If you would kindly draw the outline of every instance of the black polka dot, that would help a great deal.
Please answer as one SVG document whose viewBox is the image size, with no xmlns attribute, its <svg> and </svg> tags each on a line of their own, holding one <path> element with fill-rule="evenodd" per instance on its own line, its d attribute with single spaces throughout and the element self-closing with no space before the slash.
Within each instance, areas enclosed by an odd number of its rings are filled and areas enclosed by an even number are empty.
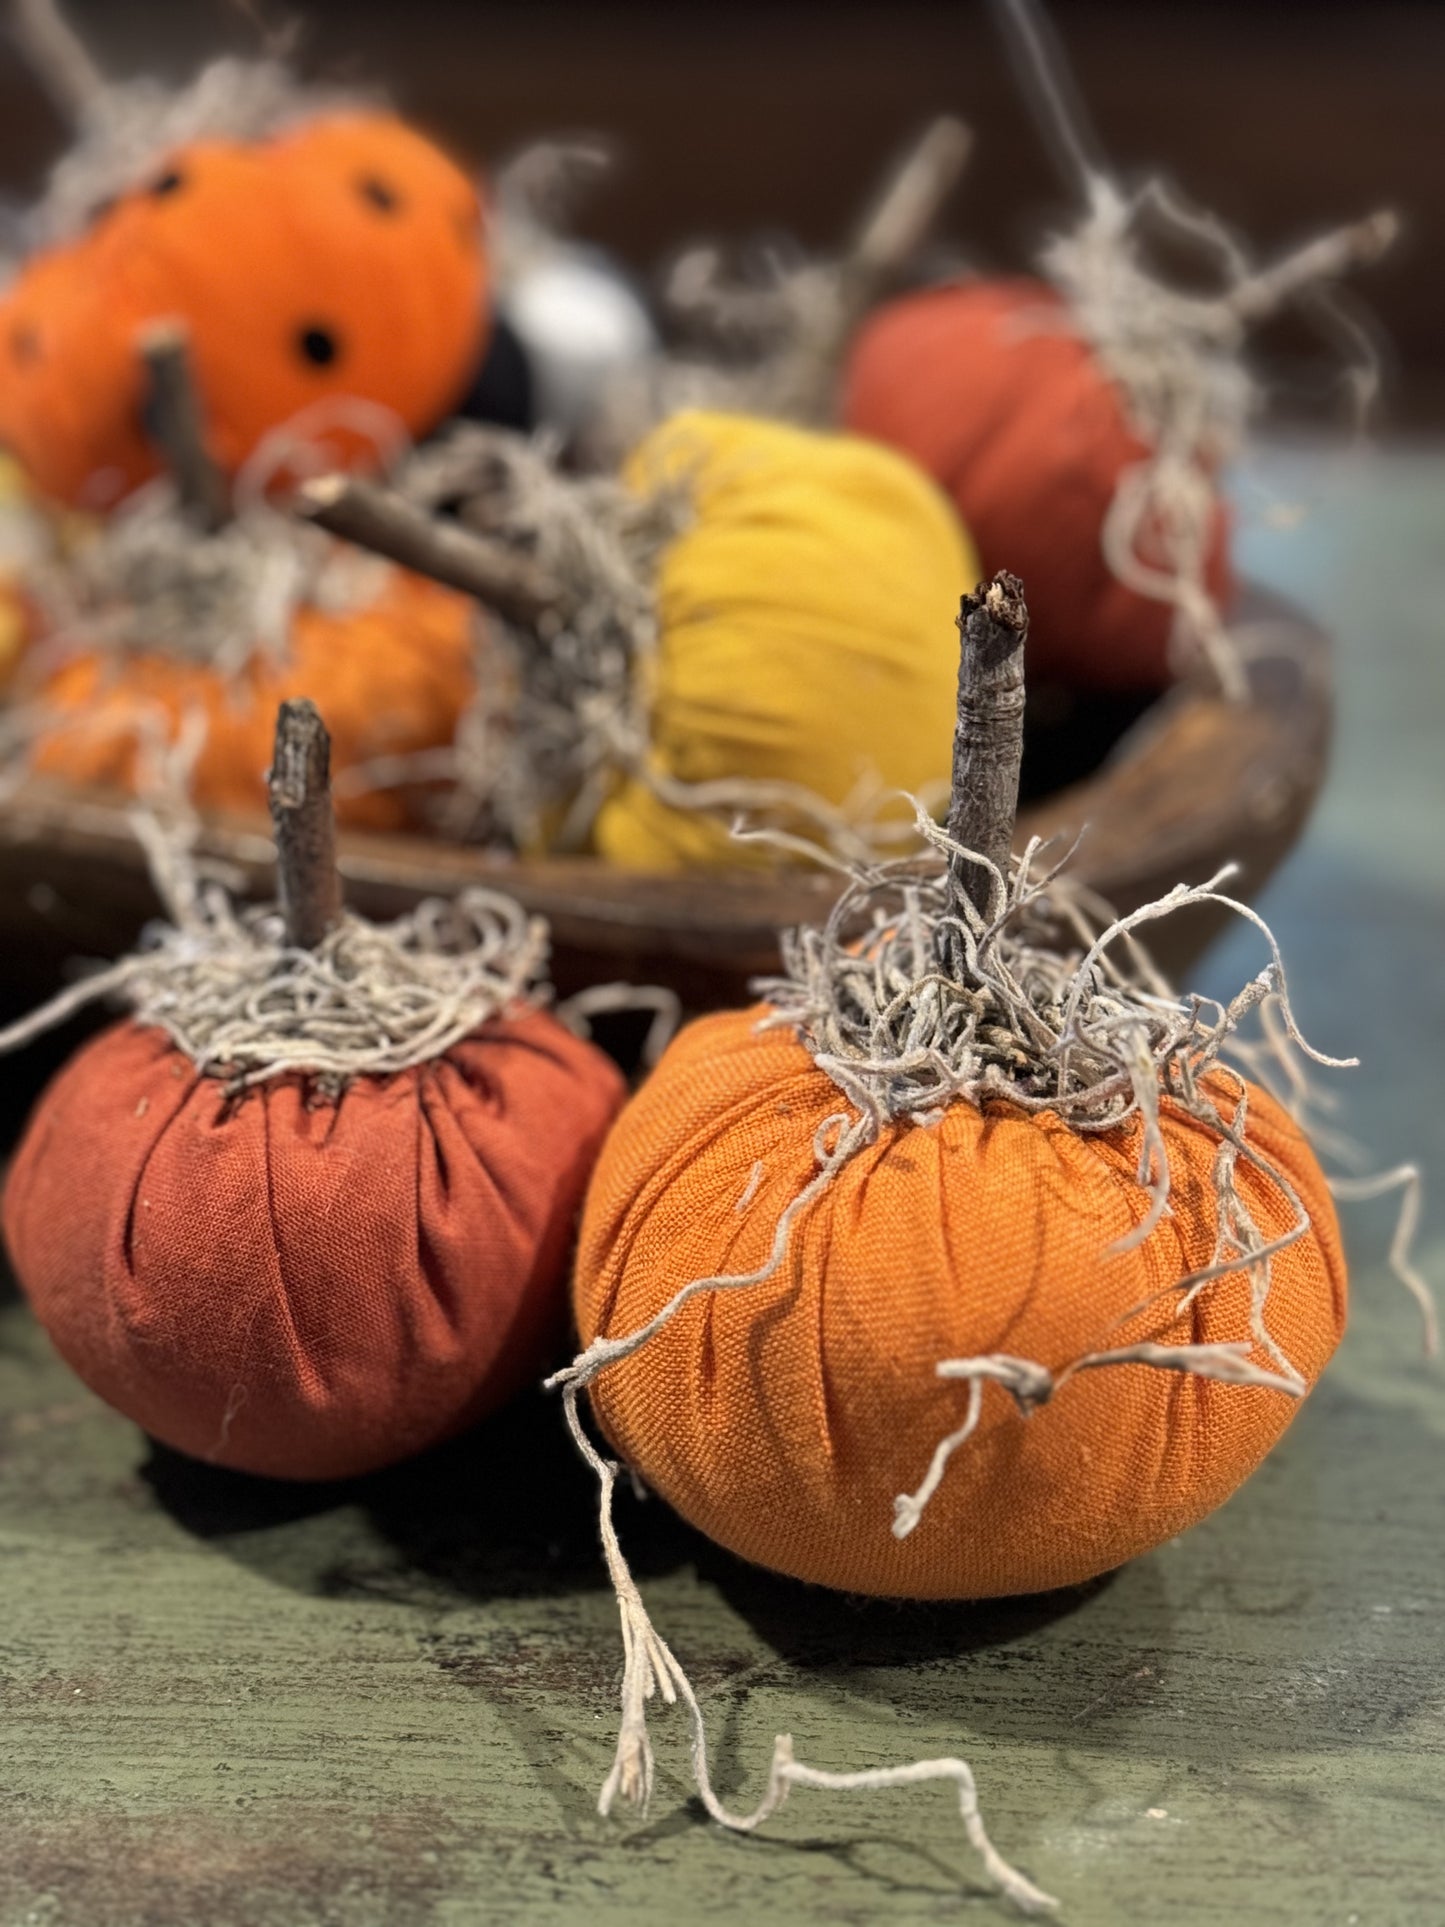
<svg viewBox="0 0 1445 1927">
<path fill-rule="evenodd" d="M 31 364 L 39 358 L 40 346 L 38 337 L 34 329 L 28 325 L 20 324 L 11 329 L 10 346 L 13 359 L 21 365 Z"/>
<path fill-rule="evenodd" d="M 325 367 L 332 365 L 339 357 L 340 349 L 336 336 L 333 331 L 323 326 L 313 324 L 305 327 L 298 333 L 297 344 L 302 357 L 314 366 Z"/>
<path fill-rule="evenodd" d="M 154 198 L 163 198 L 174 194 L 186 185 L 186 176 L 183 170 L 173 167 L 163 172 L 150 183 L 149 192 Z"/>
<path fill-rule="evenodd" d="M 401 205 L 399 196 L 387 182 L 373 174 L 361 178 L 357 183 L 357 190 L 361 197 L 380 213 L 389 214 L 397 212 Z"/>
</svg>

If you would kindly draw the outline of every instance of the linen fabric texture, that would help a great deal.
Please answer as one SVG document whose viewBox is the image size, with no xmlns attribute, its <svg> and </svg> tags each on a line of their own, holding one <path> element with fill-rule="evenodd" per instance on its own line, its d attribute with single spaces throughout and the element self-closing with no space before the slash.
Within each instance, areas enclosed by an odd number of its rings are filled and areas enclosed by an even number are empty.
<svg viewBox="0 0 1445 1927">
<path fill-rule="evenodd" d="M 1031 612 L 1027 657 L 1031 677 L 1091 688 L 1161 688 L 1170 680 L 1169 647 L 1174 608 L 1122 584 L 1106 562 L 1101 535 L 1120 475 L 1151 453 L 1131 424 L 1124 394 L 1070 322 L 1066 305 L 1045 283 L 1022 280 L 962 282 L 905 297 L 880 308 L 859 331 L 845 372 L 844 425 L 910 454 L 948 492 L 977 542 L 985 574 L 1006 568 L 1023 579 Z M 1214 511 L 1205 560 L 1205 584 L 1217 603 L 1226 603 L 1231 589 L 1227 515 L 1221 502 Z M 1161 532 L 1146 526 L 1139 547 L 1150 566 L 1166 566 Z"/>
<path fill-rule="evenodd" d="M 1223 1502 L 1276 1442 L 1298 1407 L 1289 1395 L 1134 1365 L 1078 1374 L 1026 1420 L 999 1386 L 985 1386 L 979 1429 L 955 1453 L 917 1528 L 901 1541 L 891 1534 L 894 1496 L 917 1489 L 939 1441 L 963 1423 L 969 1387 L 936 1377 L 938 1361 L 1002 1351 L 1058 1369 L 1083 1353 L 1148 1339 L 1171 1344 L 1247 1340 L 1251 1285 L 1241 1274 L 1208 1285 L 1182 1319 L 1173 1314 L 1178 1279 L 1212 1260 L 1217 1214 L 1211 1172 L 1217 1140 L 1166 1102 L 1163 1121 L 1173 1179 L 1172 1213 L 1137 1251 L 1108 1257 L 1107 1247 L 1144 1217 L 1137 1131 L 1079 1137 L 1057 1117 L 955 1103 L 933 1128 L 898 1122 L 841 1168 L 830 1188 L 794 1223 L 783 1265 L 767 1283 L 699 1294 L 636 1354 L 606 1368 L 589 1387 L 595 1417 L 618 1454 L 691 1523 L 739 1556 L 796 1578 L 851 1592 L 911 1598 L 966 1598 L 1035 1592 L 1083 1582 L 1178 1534 Z M 784 1209 L 814 1176 L 813 1133 L 846 1102 L 791 1035 L 755 1032 L 759 1010 L 705 1017 L 682 1033 L 614 1127 L 591 1184 L 582 1226 L 573 1299 L 583 1342 L 638 1330 L 689 1280 L 761 1267 Z M 1346 1272 L 1328 1186 L 1300 1130 L 1261 1089 L 1249 1091 L 1248 1138 L 1301 1192 L 1313 1229 L 1274 1258 L 1267 1327 L 1311 1385 L 1336 1346 L 1346 1315 Z M 1238 1187 L 1266 1237 L 1294 1221 L 1282 1193 L 1240 1161 Z"/>
<path fill-rule="evenodd" d="M 172 318 L 186 324 L 210 453 L 227 472 L 234 472 L 268 432 L 317 402 L 355 397 L 385 406 L 414 437 L 433 429 L 464 392 L 486 346 L 488 277 L 479 198 L 472 182 L 431 143 L 388 114 L 329 114 L 255 144 L 205 139 L 177 149 L 141 187 L 121 194 L 80 238 L 34 256 L 0 304 L 0 434 L 44 493 L 79 507 L 105 508 L 158 471 L 158 452 L 146 433 L 138 334 L 147 321 Z M 375 456 L 374 439 L 337 426 L 327 436 L 328 462 L 341 467 Z"/>
<path fill-rule="evenodd" d="M 658 582 L 660 635 L 645 694 L 650 717 L 647 763 L 659 776 L 689 784 L 741 778 L 797 784 L 833 805 L 843 805 L 865 786 L 916 791 L 945 783 L 949 774 L 958 661 L 956 621 L 960 598 L 978 579 L 977 561 L 949 503 L 916 465 L 869 442 L 746 417 L 694 411 L 674 416 L 634 451 L 623 478 L 641 493 L 676 485 L 690 492 L 695 518 L 663 553 Z M 657 795 L 644 777 L 630 776 L 604 802 L 593 830 L 597 852 L 619 866 L 652 871 L 748 861 L 748 852 L 729 835 L 729 818 L 676 805 Z"/>
<path fill-rule="evenodd" d="M 541 1371 L 566 1319 L 565 1275 L 586 1178 L 624 1089 L 609 1059 L 534 1010 L 491 1022 L 433 1062 L 390 1077 L 355 1079 L 334 1102 L 314 1100 L 301 1080 L 288 1077 L 233 1098 L 154 1029 L 121 1022 L 80 1051 L 43 1094 L 12 1166 L 4 1194 L 4 1231 L 19 1281 L 58 1350 L 91 1389 L 159 1440 L 209 1462 L 281 1478 L 330 1479 L 382 1467 L 464 1428 Z"/>
</svg>

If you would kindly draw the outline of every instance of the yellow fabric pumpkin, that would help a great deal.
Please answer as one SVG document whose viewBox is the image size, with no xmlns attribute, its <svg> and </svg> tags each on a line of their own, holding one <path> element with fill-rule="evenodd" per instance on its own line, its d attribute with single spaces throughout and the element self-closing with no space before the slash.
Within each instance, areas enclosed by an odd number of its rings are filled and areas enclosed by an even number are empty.
<svg viewBox="0 0 1445 1927">
<path fill-rule="evenodd" d="M 663 555 L 658 581 L 659 642 L 650 670 L 648 767 L 664 784 L 746 779 L 797 784 L 837 806 L 872 781 L 884 789 L 926 790 L 949 777 L 957 661 L 955 618 L 961 589 L 976 580 L 979 565 L 951 506 L 919 468 L 878 445 L 747 417 L 689 411 L 671 419 L 644 441 L 626 465 L 625 481 L 640 492 L 680 483 L 691 491 L 695 518 Z M 625 778 L 599 811 L 593 834 L 597 852 L 618 866 L 654 871 L 739 862 L 743 853 L 717 815 L 671 805 L 641 775 Z"/>
</svg>

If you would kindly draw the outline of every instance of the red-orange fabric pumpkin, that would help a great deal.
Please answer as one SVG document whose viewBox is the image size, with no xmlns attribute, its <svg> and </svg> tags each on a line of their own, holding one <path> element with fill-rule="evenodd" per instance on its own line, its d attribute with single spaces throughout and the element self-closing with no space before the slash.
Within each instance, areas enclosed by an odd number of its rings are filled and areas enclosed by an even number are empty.
<svg viewBox="0 0 1445 1927">
<path fill-rule="evenodd" d="M 124 1021 L 85 1046 L 44 1093 L 5 1184 L 4 1232 L 19 1281 L 59 1351 L 92 1389 L 158 1439 L 204 1460 L 290 1479 L 346 1477 L 402 1458 L 465 1427 L 540 1372 L 562 1322 L 565 1266 L 587 1173 L 624 1092 L 610 1061 L 540 1011 L 497 1017 L 434 1061 L 388 1077 L 356 1079 L 331 1103 L 290 1077 L 233 1098 L 157 1030 Z"/>
<path fill-rule="evenodd" d="M 186 324 L 211 453 L 226 471 L 235 472 L 267 432 L 318 401 L 357 398 L 385 406 L 413 435 L 430 431 L 464 391 L 484 349 L 486 265 L 479 198 L 472 182 L 430 142 L 390 114 L 355 112 L 323 116 L 255 143 L 200 139 L 159 161 L 149 181 L 120 195 L 79 238 L 38 254 L 25 266 L 0 308 L 0 434 L 43 491 L 72 503 L 105 508 L 158 470 L 158 454 L 145 432 L 143 375 L 135 342 L 145 322 L 172 317 Z M 330 453 L 339 464 L 367 460 L 372 444 L 343 434 Z"/>
<path fill-rule="evenodd" d="M 1041 281 L 966 281 L 908 296 L 883 307 L 859 331 L 846 372 L 842 414 L 849 429 L 884 441 L 915 458 L 951 495 L 976 542 L 985 571 L 1007 567 L 1027 581 L 1031 614 L 1030 675 L 1087 687 L 1146 688 L 1166 684 L 1173 609 L 1120 582 L 1104 557 L 1101 533 L 1121 474 L 1150 453 L 1131 426 L 1124 396 L 1090 346 L 1072 327 L 1061 297 Z M 1216 601 L 1226 598 L 1230 587 L 1227 514 L 1221 503 L 1213 517 L 1205 584 Z M 1141 548 L 1157 564 L 1146 528 Z"/>
</svg>

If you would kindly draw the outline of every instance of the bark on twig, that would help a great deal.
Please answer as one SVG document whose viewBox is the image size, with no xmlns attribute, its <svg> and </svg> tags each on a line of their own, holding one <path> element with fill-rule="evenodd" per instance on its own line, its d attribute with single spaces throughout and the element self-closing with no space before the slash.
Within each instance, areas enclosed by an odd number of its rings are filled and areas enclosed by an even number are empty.
<svg viewBox="0 0 1445 1927">
<path fill-rule="evenodd" d="M 848 331 L 894 278 L 899 275 L 927 237 L 946 198 L 959 179 L 972 147 L 972 133 L 964 121 L 944 115 L 931 122 L 886 180 L 880 192 L 860 224 L 842 260 Z"/>
<path fill-rule="evenodd" d="M 1248 284 L 1235 293 L 1235 312 L 1246 321 L 1268 316 L 1289 297 L 1322 281 L 1331 282 L 1355 267 L 1371 265 L 1387 254 L 1399 238 L 1401 219 L 1391 208 L 1381 208 L 1361 220 L 1319 237 L 1288 254 L 1273 267 L 1252 276 Z"/>
<path fill-rule="evenodd" d="M 1017 811 L 1023 737 L 1025 692 L 1023 654 L 1029 621 L 1020 579 L 1001 571 L 962 600 L 958 624 L 961 641 L 948 834 L 953 841 L 992 863 L 1007 880 Z M 985 865 L 955 857 L 949 861 L 949 892 L 956 905 L 966 899 L 987 921 L 993 914 L 994 879 Z"/>
<path fill-rule="evenodd" d="M 139 336 L 139 351 L 147 369 L 149 388 L 146 425 L 175 483 L 183 510 L 208 533 L 223 527 L 230 516 L 230 497 L 226 478 L 209 453 L 205 439 L 204 418 L 191 367 L 189 333 L 184 323 L 167 320 L 148 325 Z"/>
<path fill-rule="evenodd" d="M 973 141 L 966 124 L 946 115 L 932 122 L 890 174 L 837 265 L 836 296 L 814 326 L 806 330 L 793 349 L 791 374 L 781 387 L 786 411 L 805 421 L 829 422 L 835 415 L 835 393 L 847 347 L 859 323 L 901 273 L 933 225 L 943 203 L 961 173 Z"/>
<path fill-rule="evenodd" d="M 80 127 L 90 115 L 107 88 L 104 76 L 54 0 L 9 0 L 8 17 L 10 31 L 25 60 L 56 107 L 72 127 Z"/>
<path fill-rule="evenodd" d="M 331 533 L 475 598 L 513 622 L 527 628 L 562 608 L 565 599 L 561 588 L 531 558 L 439 517 L 432 516 L 383 486 L 354 477 L 333 474 L 302 485 L 293 499 L 294 509 Z"/>
<path fill-rule="evenodd" d="M 341 919 L 343 909 L 340 879 L 336 864 L 334 820 L 330 790 L 330 737 L 319 712 L 310 699 L 283 701 L 278 712 L 273 765 L 268 775 L 268 795 L 277 849 L 278 894 L 288 945 L 312 950 Z"/>
</svg>

